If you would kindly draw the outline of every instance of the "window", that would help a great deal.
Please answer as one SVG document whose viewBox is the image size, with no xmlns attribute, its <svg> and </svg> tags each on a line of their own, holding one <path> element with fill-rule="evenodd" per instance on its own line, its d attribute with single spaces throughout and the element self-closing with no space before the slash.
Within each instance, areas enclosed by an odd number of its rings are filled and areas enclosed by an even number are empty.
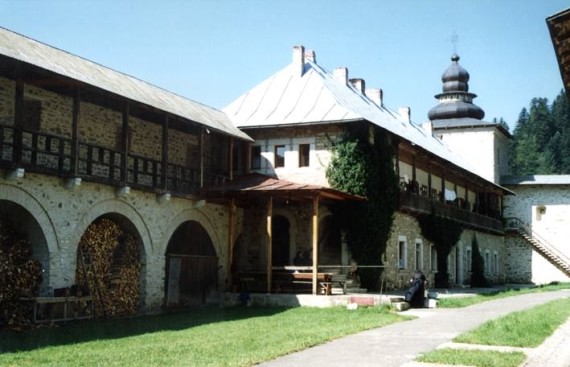
<svg viewBox="0 0 570 367">
<path fill-rule="evenodd" d="M 433 245 L 432 244 L 430 253 L 431 252 L 430 256 L 431 262 L 431 270 L 433 271 L 437 271 L 437 251 Z"/>
<path fill-rule="evenodd" d="M 261 146 L 252 146 L 251 149 L 251 162 L 250 162 L 252 171 L 253 170 L 258 169 L 261 169 Z"/>
<path fill-rule="evenodd" d="M 415 269 L 418 270 L 422 270 L 423 266 L 423 260 L 422 241 L 420 240 L 416 240 L 415 247 Z"/>
<path fill-rule="evenodd" d="M 484 265 L 485 273 L 489 274 L 491 269 L 490 262 L 490 255 L 488 249 L 485 253 L 485 263 Z"/>
<path fill-rule="evenodd" d="M 407 255 L 407 246 L 406 237 L 402 236 L 399 237 L 398 250 L 398 269 L 404 269 L 406 268 L 407 258 L 406 253 Z"/>
<path fill-rule="evenodd" d="M 310 144 L 299 144 L 299 167 L 309 167 L 310 165 Z"/>
<path fill-rule="evenodd" d="M 499 273 L 499 269 L 498 254 L 496 250 L 494 253 L 494 269 L 493 269 L 496 274 L 498 274 Z"/>
<path fill-rule="evenodd" d="M 467 268 L 468 272 L 472 272 L 472 250 L 469 246 L 466 250 L 466 252 Z"/>
<path fill-rule="evenodd" d="M 276 145 L 274 150 L 275 156 L 275 167 L 284 167 L 285 165 L 285 145 Z"/>
</svg>

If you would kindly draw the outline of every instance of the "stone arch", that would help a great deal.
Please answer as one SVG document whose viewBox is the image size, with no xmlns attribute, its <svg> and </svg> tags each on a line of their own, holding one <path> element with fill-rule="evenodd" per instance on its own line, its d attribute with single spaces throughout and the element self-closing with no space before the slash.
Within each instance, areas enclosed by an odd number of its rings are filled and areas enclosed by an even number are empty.
<svg viewBox="0 0 570 367">
<path fill-rule="evenodd" d="M 140 241 L 140 258 L 142 266 L 140 272 L 139 282 L 141 309 L 144 309 L 147 301 L 147 295 L 148 291 L 147 287 L 149 274 L 147 263 L 152 254 L 153 245 L 148 227 L 136 209 L 124 201 L 111 199 L 103 201 L 96 204 L 92 207 L 85 211 L 83 216 L 78 221 L 70 240 L 72 248 L 69 249 L 71 254 L 70 258 L 69 271 L 75 272 L 77 265 L 77 252 L 79 243 L 83 235 L 89 226 L 100 217 L 107 217 L 117 222 L 122 228 L 126 229 Z"/>
<path fill-rule="evenodd" d="M 168 242 L 175 231 L 182 223 L 192 221 L 198 222 L 205 230 L 212 241 L 216 254 L 221 258 L 226 256 L 227 251 L 224 245 L 221 241 L 222 237 L 218 232 L 209 217 L 200 211 L 188 209 L 181 212 L 172 219 L 169 227 L 165 228 L 164 235 L 159 244 L 163 247 L 161 252 L 165 253 Z"/>
<path fill-rule="evenodd" d="M 42 266 L 43 278 L 39 292 L 40 295 L 49 295 L 51 280 L 51 263 L 52 255 L 59 250 L 59 242 L 55 228 L 47 212 L 35 198 L 23 189 L 6 185 L 2 185 L 2 190 L 0 190 L 0 203 L 5 202 L 0 207 L 0 216 L 8 215 L 12 218 L 16 219 L 13 224 L 17 226 L 17 230 L 26 234 L 32 246 L 32 257 L 40 262 Z"/>
<path fill-rule="evenodd" d="M 115 213 L 127 218 L 142 241 L 143 249 L 143 256 L 145 257 L 152 253 L 153 246 L 149 229 L 141 216 L 132 206 L 121 200 L 106 200 L 96 204 L 84 212 L 84 214 L 77 223 L 70 242 L 76 247 L 88 226 L 99 217 L 110 214 Z"/>
<path fill-rule="evenodd" d="M 319 232 L 318 237 L 319 259 L 319 265 L 341 265 L 342 259 L 342 235 L 339 224 L 336 221 L 335 217 L 330 213 L 319 218 Z"/>
<path fill-rule="evenodd" d="M 273 213 L 273 217 L 279 216 L 284 217 L 288 221 L 289 225 L 289 244 L 288 249 L 289 251 L 288 258 L 292 261 L 298 249 L 297 246 L 297 240 L 299 229 L 299 219 L 296 215 L 286 208 L 275 208 Z M 266 223 L 264 221 L 262 224 L 265 230 Z"/>
<path fill-rule="evenodd" d="M 181 223 L 173 233 L 166 248 L 165 257 L 165 302 L 167 307 L 178 307 L 199 306 L 204 304 L 211 293 L 217 291 L 219 260 L 211 238 L 208 233 L 199 222 L 192 220 Z"/>
<path fill-rule="evenodd" d="M 0 201 L 5 200 L 17 204 L 27 210 L 36 220 L 41 229 L 46 240 L 46 245 L 50 253 L 55 252 L 59 249 L 59 245 L 60 241 L 58 237 L 53 223 L 47 211 L 33 196 L 26 191 L 20 188 L 3 184 L 0 193 Z"/>
</svg>

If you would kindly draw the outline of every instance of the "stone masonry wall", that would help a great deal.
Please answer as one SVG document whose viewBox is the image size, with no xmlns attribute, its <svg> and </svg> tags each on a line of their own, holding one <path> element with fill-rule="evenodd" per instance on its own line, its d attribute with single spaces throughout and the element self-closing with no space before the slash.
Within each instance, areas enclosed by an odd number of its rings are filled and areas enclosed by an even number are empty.
<svg viewBox="0 0 570 367">
<path fill-rule="evenodd" d="M 228 207 L 208 204 L 200 209 L 194 209 L 194 201 L 175 197 L 168 201 L 160 203 L 155 194 L 133 190 L 126 198 L 118 198 L 113 187 L 83 182 L 77 189 L 67 189 L 61 179 L 42 175 L 26 174 L 23 179 L 5 180 L 6 172 L 0 171 L 0 205 L 14 205 L 22 208 L 38 222 L 42 235 L 35 234 L 31 237 L 38 238 L 47 249 L 49 256 L 45 290 L 71 286 L 74 282 L 77 246 L 86 228 L 100 216 L 112 213 L 119 214 L 126 218 L 136 230 L 144 248 L 143 253 L 143 278 L 141 286 L 143 310 L 147 312 L 158 312 L 163 304 L 165 273 L 165 251 L 169 240 L 179 225 L 187 221 L 196 221 L 202 225 L 212 239 L 221 267 L 219 277 L 218 290 L 224 291 L 227 274 L 227 238 Z"/>
</svg>

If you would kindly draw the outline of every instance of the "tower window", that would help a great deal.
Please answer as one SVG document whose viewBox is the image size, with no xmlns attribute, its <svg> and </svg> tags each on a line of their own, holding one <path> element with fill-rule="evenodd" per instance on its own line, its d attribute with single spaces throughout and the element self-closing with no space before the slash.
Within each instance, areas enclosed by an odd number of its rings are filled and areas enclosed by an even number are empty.
<svg viewBox="0 0 570 367">
<path fill-rule="evenodd" d="M 308 167 L 310 164 L 310 144 L 299 144 L 299 167 Z"/>
<path fill-rule="evenodd" d="M 285 165 L 285 145 L 276 145 L 274 150 L 275 156 L 275 167 L 284 167 Z"/>
</svg>

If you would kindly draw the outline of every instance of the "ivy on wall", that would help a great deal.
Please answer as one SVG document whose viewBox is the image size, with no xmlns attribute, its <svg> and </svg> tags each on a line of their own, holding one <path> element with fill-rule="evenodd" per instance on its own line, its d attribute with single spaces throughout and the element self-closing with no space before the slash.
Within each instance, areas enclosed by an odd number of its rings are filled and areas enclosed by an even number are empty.
<svg viewBox="0 0 570 367">
<path fill-rule="evenodd" d="M 435 275 L 435 287 L 442 288 L 450 288 L 449 282 L 448 263 L 448 257 L 454 247 L 458 241 L 463 231 L 463 225 L 451 219 L 432 214 L 422 214 L 418 216 L 418 222 L 424 237 L 433 243 L 437 251 L 437 267 L 438 271 Z"/>
<path fill-rule="evenodd" d="M 355 261 L 360 265 L 381 265 L 382 254 L 385 252 L 398 202 L 398 181 L 394 166 L 394 146 L 388 133 L 378 128 L 369 131 L 369 124 L 356 124 L 349 127 L 340 141 L 334 144 L 332 159 L 326 173 L 329 183 L 333 188 L 357 195 L 367 197 L 367 202 L 351 202 L 338 204 L 333 208 L 333 212 L 342 225 L 346 235 L 347 244 Z M 382 268 L 364 267 L 359 269 L 359 273 L 361 285 L 371 291 L 379 290 Z"/>
</svg>

